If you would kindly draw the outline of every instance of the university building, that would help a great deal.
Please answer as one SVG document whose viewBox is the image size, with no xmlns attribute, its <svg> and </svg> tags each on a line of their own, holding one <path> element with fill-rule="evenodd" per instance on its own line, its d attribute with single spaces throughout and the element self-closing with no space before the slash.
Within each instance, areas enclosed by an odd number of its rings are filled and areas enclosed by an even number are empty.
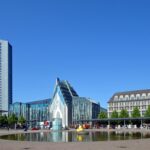
<svg viewBox="0 0 150 150">
<path fill-rule="evenodd" d="M 112 113 L 115 109 L 119 114 L 122 109 L 126 109 L 128 111 L 130 118 L 132 113 L 132 112 L 134 108 L 135 107 L 137 106 L 139 108 L 141 116 L 144 116 L 144 114 L 148 107 L 149 104 L 150 106 L 150 89 L 146 89 L 148 90 L 138 90 L 134 91 L 120 92 L 116 93 L 112 96 L 108 102 L 108 117 L 112 117 L 111 116 Z"/>
<path fill-rule="evenodd" d="M 78 120 L 82 120 L 95 119 L 97 118 L 100 111 L 100 104 L 89 98 L 81 97 L 79 97 L 79 96 L 72 86 L 71 86 L 69 82 L 65 80 L 61 80 L 57 78 L 56 83 L 54 89 L 53 97 L 51 99 L 47 99 L 43 100 L 30 102 L 26 103 L 17 102 L 12 104 L 10 107 L 9 114 L 15 113 L 18 117 L 22 115 L 29 123 L 33 125 L 37 124 L 36 125 L 40 122 L 48 121 L 52 123 L 55 120 L 60 120 L 62 125 L 64 128 L 76 123 Z"/>
<path fill-rule="evenodd" d="M 9 113 L 10 115 L 14 113 L 18 118 L 21 116 L 23 116 L 26 120 L 27 121 L 35 122 L 39 122 L 47 120 L 49 120 L 49 112 L 48 110 L 51 99 L 43 99 L 45 100 L 41 100 L 29 102 L 28 103 L 16 102 L 10 105 Z"/>
<path fill-rule="evenodd" d="M 63 127 L 67 127 L 71 125 L 76 123 L 76 121 L 81 120 L 90 119 L 94 119 L 98 117 L 98 113 L 100 112 L 100 105 L 94 101 L 88 98 L 83 97 L 79 97 L 79 96 L 72 86 L 71 86 L 69 82 L 65 80 L 60 81 L 57 77 L 56 81 L 56 85 L 55 85 L 53 97 L 50 106 L 50 121 L 52 122 L 54 119 L 59 118 L 62 120 L 62 125 Z"/>
</svg>

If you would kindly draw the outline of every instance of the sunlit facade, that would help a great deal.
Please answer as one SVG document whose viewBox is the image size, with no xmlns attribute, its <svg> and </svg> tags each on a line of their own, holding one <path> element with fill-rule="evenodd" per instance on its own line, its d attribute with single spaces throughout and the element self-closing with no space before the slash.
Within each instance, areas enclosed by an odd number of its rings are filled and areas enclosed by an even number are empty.
<svg viewBox="0 0 150 150">
<path fill-rule="evenodd" d="M 50 99 L 46 99 L 42 100 L 36 101 L 26 103 L 16 102 L 10 105 L 9 115 L 10 113 L 10 116 L 13 112 L 17 117 L 23 116 L 28 122 L 39 122 L 49 120 L 49 113 L 48 106 L 49 108 Z"/>
<path fill-rule="evenodd" d="M 61 81 L 58 79 L 56 79 L 56 84 L 55 84 L 53 97 L 49 108 L 50 114 L 50 120 L 52 123 L 53 119 L 57 118 L 61 118 L 62 120 L 62 126 L 64 127 L 68 126 L 72 124 L 72 100 L 73 96 L 78 96 L 78 95 L 71 85 L 70 85 L 68 81 Z"/>
<path fill-rule="evenodd" d="M 98 114 L 100 111 L 100 105 L 92 100 L 84 97 L 73 97 L 73 98 L 72 104 L 73 103 L 72 107 L 73 105 L 72 110 L 72 115 L 73 121 L 74 123 L 79 120 L 83 120 L 96 119 L 98 115 Z"/>
<path fill-rule="evenodd" d="M 13 113 L 19 118 L 21 116 L 22 116 L 27 120 L 29 120 L 29 108 L 30 108 L 28 104 L 19 102 L 16 102 L 10 105 L 9 114 L 11 115 Z"/>
<path fill-rule="evenodd" d="M 69 83 L 68 81 L 64 80 L 61 81 L 57 78 L 52 99 L 48 99 L 36 101 L 25 103 L 21 103 L 17 102 L 11 105 L 10 107 L 9 114 L 13 113 L 17 115 L 17 117 L 22 116 L 29 122 L 33 122 L 32 125 L 37 125 L 37 123 L 42 123 L 40 122 L 49 121 L 51 125 L 52 124 L 56 124 L 61 123 L 62 128 L 63 127 L 68 127 L 71 125 L 75 124 L 77 121 L 82 120 L 96 119 L 97 118 L 100 111 L 100 104 L 96 103 L 94 100 L 87 98 L 83 97 L 79 97 L 77 93 L 74 89 Z"/>
<path fill-rule="evenodd" d="M 120 113 L 122 109 L 126 109 L 128 112 L 128 113 L 130 117 L 132 113 L 134 108 L 135 107 L 137 106 L 139 108 L 141 116 L 145 116 L 144 115 L 148 107 L 149 104 L 150 106 L 150 89 L 146 90 L 138 90 L 134 91 L 120 92 L 114 94 L 108 102 L 108 116 L 109 118 L 114 110 L 115 110 L 119 113 Z"/>
<path fill-rule="evenodd" d="M 9 42 L 4 40 L 0 40 L 0 112 L 5 112 L 5 111 L 8 112 L 10 104 L 12 104 L 12 47 L 9 43 Z M 6 114 L 8 113 L 4 113 Z"/>
<path fill-rule="evenodd" d="M 69 83 L 69 82 L 65 80 L 61 81 L 58 79 L 57 78 L 54 92 L 54 94 L 49 108 L 50 114 L 50 121 L 54 121 L 52 120 L 56 118 L 61 118 L 62 120 L 62 126 L 64 127 L 68 126 L 67 127 L 75 123 L 77 122 L 75 121 L 86 119 L 86 120 L 90 119 L 94 119 L 98 117 L 98 113 L 100 112 L 100 105 L 92 100 L 88 98 L 83 97 L 79 97 L 77 93 L 74 89 Z"/>
<path fill-rule="evenodd" d="M 49 112 L 48 108 L 50 101 L 50 99 L 47 99 L 43 100 L 35 101 L 27 103 L 29 106 L 29 116 L 30 120 L 29 118 L 30 121 L 34 121 L 34 120 L 38 122 L 40 122 L 44 121 L 49 120 Z"/>
</svg>

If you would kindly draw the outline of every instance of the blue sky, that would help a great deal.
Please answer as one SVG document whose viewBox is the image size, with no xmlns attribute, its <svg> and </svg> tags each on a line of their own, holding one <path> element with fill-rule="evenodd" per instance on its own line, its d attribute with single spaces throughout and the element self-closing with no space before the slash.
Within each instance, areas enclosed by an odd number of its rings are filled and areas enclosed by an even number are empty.
<svg viewBox="0 0 150 150">
<path fill-rule="evenodd" d="M 94 0 L 42 0 L 4 0 L 6 1 L 0 0 L 1 9 L 0 10 L 0 39 L 4 39 L 9 40 L 13 47 L 13 97 L 14 101 L 24 101 L 22 102 L 52 97 L 53 90 L 56 77 L 60 77 L 60 79 L 67 79 L 73 86 L 80 96 L 90 97 L 100 102 L 102 106 L 107 107 L 107 102 L 112 95 L 116 92 L 129 90 L 144 89 L 150 88 L 150 0 Z"/>
</svg>

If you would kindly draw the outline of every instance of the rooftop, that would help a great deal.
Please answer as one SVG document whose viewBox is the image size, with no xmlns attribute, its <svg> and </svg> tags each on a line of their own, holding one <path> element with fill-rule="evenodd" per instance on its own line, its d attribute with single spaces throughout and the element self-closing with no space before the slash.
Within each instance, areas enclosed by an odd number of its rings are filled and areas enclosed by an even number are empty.
<svg viewBox="0 0 150 150">
<path fill-rule="evenodd" d="M 29 102 L 26 103 L 28 104 L 35 104 L 48 103 L 52 100 L 50 99 L 42 99 L 44 100 L 40 100 Z"/>
<path fill-rule="evenodd" d="M 144 89 L 140 90 L 136 90 L 130 91 L 118 92 L 113 95 L 108 102 L 108 103 L 112 101 L 113 101 L 115 96 L 119 96 L 123 95 L 123 96 L 127 95 L 131 96 L 129 95 L 136 94 L 141 94 L 145 93 L 146 94 L 150 93 L 150 89 Z"/>
</svg>

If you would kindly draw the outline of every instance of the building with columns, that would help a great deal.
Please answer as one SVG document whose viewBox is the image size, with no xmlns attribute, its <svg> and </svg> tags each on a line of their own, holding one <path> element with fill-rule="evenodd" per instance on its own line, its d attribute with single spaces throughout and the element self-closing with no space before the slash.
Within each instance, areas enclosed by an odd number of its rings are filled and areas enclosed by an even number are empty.
<svg viewBox="0 0 150 150">
<path fill-rule="evenodd" d="M 144 116 L 145 112 L 150 104 L 150 89 L 147 89 L 145 90 L 128 91 L 124 92 L 118 92 L 113 95 L 108 102 L 108 117 L 112 117 L 111 116 L 112 113 L 115 109 L 119 114 L 122 109 L 126 109 L 128 111 L 130 118 L 132 113 L 132 112 L 134 108 L 135 107 L 137 106 L 139 108 L 141 116 Z"/>
</svg>

